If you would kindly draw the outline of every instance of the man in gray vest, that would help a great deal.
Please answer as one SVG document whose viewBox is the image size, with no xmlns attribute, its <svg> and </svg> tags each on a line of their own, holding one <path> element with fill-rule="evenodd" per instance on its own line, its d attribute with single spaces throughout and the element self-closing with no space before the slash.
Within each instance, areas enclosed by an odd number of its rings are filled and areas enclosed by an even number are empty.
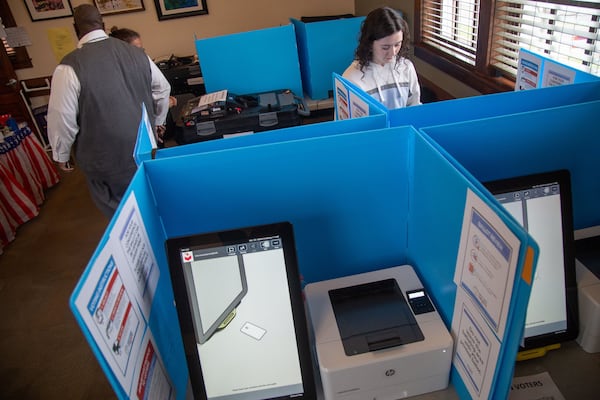
<svg viewBox="0 0 600 400">
<path fill-rule="evenodd" d="M 146 106 L 149 118 L 156 128 L 155 134 L 161 134 L 160 128 L 165 122 L 169 105 L 170 86 L 164 76 L 143 50 L 120 40 L 109 37 L 104 30 L 104 24 L 97 8 L 90 4 L 84 4 L 75 8 L 73 13 L 75 30 L 79 39 L 78 48 L 65 56 L 53 72 L 47 118 L 47 129 L 54 160 L 63 171 L 72 171 L 69 161 L 72 148 L 77 165 L 85 174 L 92 198 L 100 210 L 110 218 L 116 209 L 137 168 L 133 156 L 134 148 L 142 113 L 142 103 Z"/>
</svg>

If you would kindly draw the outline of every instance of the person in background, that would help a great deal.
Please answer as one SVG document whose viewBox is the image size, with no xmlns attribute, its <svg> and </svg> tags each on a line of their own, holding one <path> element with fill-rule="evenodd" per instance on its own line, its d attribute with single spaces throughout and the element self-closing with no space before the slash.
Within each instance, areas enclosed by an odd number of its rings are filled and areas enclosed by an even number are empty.
<svg viewBox="0 0 600 400">
<path fill-rule="evenodd" d="M 113 26 L 110 30 L 109 36 L 119 39 L 137 47 L 143 49 L 143 42 L 139 33 L 129 28 L 118 28 L 117 26 Z M 163 137 L 164 139 L 169 138 L 175 135 L 174 131 L 178 129 L 170 112 L 169 112 L 166 119 L 165 125 L 157 127 L 159 136 Z M 175 107 L 177 104 L 177 99 L 173 96 L 169 96 L 169 108 Z"/>
<path fill-rule="evenodd" d="M 142 113 L 142 104 L 146 104 L 149 120 L 156 126 L 163 126 L 168 110 L 170 85 L 161 72 L 142 50 L 110 37 L 106 34 L 101 16 L 97 8 L 90 4 L 82 4 L 73 10 L 75 30 L 79 41 L 76 49 L 64 57 L 53 73 L 48 107 L 47 126 L 53 158 L 64 172 L 72 170 L 68 162 L 72 151 L 78 166 L 85 175 L 92 198 L 97 206 L 106 216 L 111 217 L 118 206 L 137 168 L 133 154 Z"/>
<path fill-rule="evenodd" d="M 412 106 L 421 104 L 420 95 L 420 88 L 416 71 L 412 62 L 408 59 L 410 35 L 407 23 L 401 17 L 398 12 L 388 6 L 372 10 L 362 23 L 359 41 L 355 54 L 355 59 L 345 71 L 342 76 L 356 85 L 390 109 Z"/>
<path fill-rule="evenodd" d="M 143 49 L 143 45 L 140 34 L 132 29 L 124 28 L 120 28 L 113 26 L 110 31 L 109 36 L 119 39 L 135 46 Z"/>
</svg>

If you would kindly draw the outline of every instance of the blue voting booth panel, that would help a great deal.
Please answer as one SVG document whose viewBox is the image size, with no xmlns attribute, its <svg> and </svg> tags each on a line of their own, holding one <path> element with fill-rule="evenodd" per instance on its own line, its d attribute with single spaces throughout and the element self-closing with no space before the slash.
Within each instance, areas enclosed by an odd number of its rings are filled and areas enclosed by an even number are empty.
<svg viewBox="0 0 600 400">
<path fill-rule="evenodd" d="M 235 94 L 245 94 L 263 92 L 280 89 L 291 89 L 297 96 L 302 96 L 302 84 L 296 40 L 293 24 L 289 25 L 196 40 L 196 48 L 199 59 L 205 86 L 208 93 L 226 89 Z"/>
<path fill-rule="evenodd" d="M 408 136 L 401 130 L 392 134 L 386 131 L 378 130 L 363 134 L 350 134 L 283 142 L 202 154 L 202 157 L 171 158 L 147 165 L 148 178 L 155 182 L 162 182 L 155 189 L 156 203 L 168 237 L 200 231 L 212 231 L 286 220 L 294 224 L 300 268 L 306 281 L 312 282 L 394 265 L 405 262 L 407 189 Z M 198 171 L 191 182 L 189 174 L 177 173 L 183 169 Z M 386 182 L 390 176 L 395 176 L 393 184 Z M 219 171 L 205 174 L 201 171 Z"/>
<path fill-rule="evenodd" d="M 451 319 L 456 288 L 452 282 L 456 261 L 457 236 L 460 232 L 466 191 L 470 190 L 479 195 L 498 215 L 522 243 L 521 253 L 536 244 L 533 240 L 471 176 L 463 174 L 452 157 L 428 137 L 409 126 L 334 134 L 341 124 L 323 124 L 319 135 L 312 137 L 306 132 L 297 139 L 259 143 L 243 146 L 228 145 L 218 149 L 143 161 L 124 198 L 135 196 L 148 238 L 158 264 L 159 278 L 146 328 L 151 332 L 177 399 L 185 399 L 188 388 L 187 369 L 178 327 L 164 245 L 166 238 L 278 221 L 290 221 L 294 227 L 300 270 L 307 283 L 409 263 L 413 264 L 447 322 Z M 127 391 L 119 385 L 116 373 L 110 368 L 75 304 L 83 283 L 97 265 L 97 250 L 72 296 L 71 307 L 100 363 L 120 398 L 127 398 Z M 504 377 L 511 374 L 519 338 L 519 330 L 508 330 L 500 355 L 494 392 L 506 393 L 510 382 Z M 523 324 L 530 287 L 517 277 L 508 325 Z M 120 208 L 103 237 L 99 250 L 115 232 L 116 221 L 127 217 Z M 456 373 L 452 381 L 461 396 L 467 392 Z M 434 187 L 440 190 L 437 197 L 429 196 Z M 518 269 L 523 269 L 521 254 Z"/>
<path fill-rule="evenodd" d="M 448 326 L 452 323 L 456 290 L 454 275 L 457 265 L 459 242 L 461 234 L 463 213 L 448 213 L 447 210 L 463 208 L 466 200 L 466 191 L 455 190 L 466 177 L 473 184 L 469 188 L 488 202 L 489 206 L 499 214 L 504 216 L 502 207 L 485 188 L 442 147 L 425 134 L 416 140 L 413 149 L 414 154 L 413 159 L 414 179 L 410 181 L 410 211 L 408 225 L 408 246 L 410 263 L 419 266 L 426 287 L 434 288 L 438 310 Z M 515 357 L 521 343 L 521 333 L 525 322 L 525 309 L 531 286 L 523 281 L 527 274 L 527 270 L 522 268 L 526 263 L 528 245 L 533 251 L 534 263 L 537 263 L 538 245 L 523 240 L 519 255 L 518 267 L 510 307 L 514 310 L 514 314 L 508 321 L 495 373 L 495 384 L 489 398 L 496 399 L 503 399 L 507 398 L 514 371 Z M 460 397 L 469 398 L 466 386 L 453 365 L 451 380 Z M 509 217 L 503 220 L 514 231 L 519 231 L 520 227 L 518 222 Z M 456 168 L 444 168 L 445 162 L 449 162 Z"/>
<path fill-rule="evenodd" d="M 389 120 L 390 126 L 410 125 L 417 128 L 451 123 L 531 111 L 596 100 L 600 100 L 600 81 L 552 87 L 516 92 L 509 92 L 485 95 L 442 101 L 398 109 L 389 110 Z"/>
<path fill-rule="evenodd" d="M 331 79 L 332 71 L 341 75 L 354 59 L 354 53 L 357 46 L 361 25 L 365 17 L 354 17 L 306 23 L 296 19 L 290 19 L 295 28 L 304 92 L 311 98 L 315 100 L 329 98 L 333 89 Z"/>
<path fill-rule="evenodd" d="M 151 159 L 154 151 L 157 147 L 153 129 L 150 120 L 149 122 L 146 106 L 142 103 L 142 116 L 138 131 L 137 137 L 134 149 L 134 158 L 138 166 L 143 162 Z"/>
<path fill-rule="evenodd" d="M 168 270 L 164 268 L 166 257 L 164 245 L 164 232 L 160 218 L 156 211 L 153 200 L 152 185 L 146 178 L 145 163 L 141 163 L 124 197 L 135 196 L 146 232 L 155 257 L 161 265 L 157 266 L 160 274 L 152 301 L 150 314 L 148 319 L 144 320 L 138 334 L 146 336 L 150 333 L 153 337 L 160 359 L 172 389 L 171 398 L 185 399 L 188 383 L 188 372 L 179 327 L 179 322 L 175 311 L 173 294 Z M 137 398 L 129 395 L 129 391 L 120 384 L 117 374 L 112 368 L 91 331 L 92 328 L 86 325 L 82 314 L 75 304 L 82 294 L 82 287 L 91 274 L 103 268 L 104 264 L 98 264 L 100 255 L 109 245 L 110 238 L 120 234 L 115 225 L 116 218 L 128 218 L 121 214 L 121 208 L 119 208 L 107 228 L 78 283 L 70 299 L 70 307 L 82 329 L 84 335 L 111 385 L 119 399 Z M 135 368 L 131 362 L 127 370 Z M 151 368 L 161 369 L 157 364 Z"/>
<path fill-rule="evenodd" d="M 600 211 L 597 200 L 600 195 L 600 162 L 598 156 L 600 145 L 600 138 L 597 127 L 597 117 L 600 113 L 600 100 L 522 113 L 421 128 L 425 133 L 438 143 L 481 182 L 558 169 L 567 169 L 571 172 L 574 221 L 574 228 L 579 229 L 600 224 Z"/>
</svg>

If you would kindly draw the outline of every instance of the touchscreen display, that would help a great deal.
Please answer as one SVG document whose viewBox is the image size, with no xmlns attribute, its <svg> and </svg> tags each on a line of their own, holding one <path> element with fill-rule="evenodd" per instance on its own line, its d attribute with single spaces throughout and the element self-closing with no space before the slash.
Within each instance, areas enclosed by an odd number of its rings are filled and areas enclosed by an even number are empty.
<svg viewBox="0 0 600 400">
<path fill-rule="evenodd" d="M 186 283 L 186 287 L 192 309 L 192 315 L 197 339 L 200 344 L 205 343 L 235 311 L 236 307 L 247 292 L 247 287 L 243 262 L 243 257 L 232 257 L 236 254 L 222 254 L 223 249 L 193 250 L 187 251 L 182 251 L 183 270 Z"/>
<path fill-rule="evenodd" d="M 531 235 L 539 245 L 540 253 L 527 310 L 523 348 L 536 348 L 574 338 L 577 331 L 577 312 L 576 289 L 574 274 L 573 229 L 569 171 L 562 170 L 513 178 L 486 183 L 491 192 L 506 209 Z"/>
<path fill-rule="evenodd" d="M 281 230 L 281 224 L 266 229 L 239 231 L 235 234 L 220 234 L 216 243 L 213 235 L 174 239 L 167 242 L 170 259 L 176 258 L 175 266 L 171 270 L 176 302 L 189 361 L 194 364 L 189 369 L 196 399 L 241 399 L 302 398 L 313 391 L 312 370 L 310 362 L 306 328 L 293 240 Z M 194 336 L 187 335 L 185 321 L 192 321 Z M 190 343 L 190 337 L 195 337 L 194 343 Z"/>
</svg>

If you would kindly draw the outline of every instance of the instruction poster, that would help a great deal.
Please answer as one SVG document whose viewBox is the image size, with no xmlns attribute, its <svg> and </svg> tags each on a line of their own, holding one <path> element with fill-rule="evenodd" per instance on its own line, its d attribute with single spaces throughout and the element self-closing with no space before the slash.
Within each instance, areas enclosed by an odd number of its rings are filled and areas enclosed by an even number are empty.
<svg viewBox="0 0 600 400">
<path fill-rule="evenodd" d="M 561 85 L 571 84 L 574 82 L 575 78 L 576 71 L 570 68 L 565 67 L 560 64 L 549 61 L 546 61 L 542 78 L 542 87 L 560 86 Z"/>
<path fill-rule="evenodd" d="M 515 90 L 526 90 L 538 88 L 538 83 L 541 73 L 543 61 L 541 58 L 529 53 L 521 51 L 519 55 L 517 74 L 515 85 Z"/>
<path fill-rule="evenodd" d="M 334 79 L 335 87 L 335 101 L 336 111 L 335 115 L 337 120 L 345 120 L 350 118 L 349 92 L 343 83 L 338 79 Z"/>
<path fill-rule="evenodd" d="M 139 211 L 135 197 L 132 193 L 124 204 L 116 220 L 110 237 L 100 251 L 76 295 L 74 303 L 99 350 L 120 385 L 130 398 L 175 398 L 174 390 L 158 353 L 148 326 L 149 315 L 159 276 L 156 260 L 151 248 L 149 239 Z"/>
<path fill-rule="evenodd" d="M 350 112 L 351 118 L 357 118 L 367 116 L 369 115 L 369 105 L 357 95 L 354 93 L 350 92 Z"/>
<path fill-rule="evenodd" d="M 451 330 L 455 341 L 454 364 L 473 398 L 480 399 L 488 398 L 491 388 L 501 346 L 501 341 L 504 336 L 510 301 L 513 290 L 520 241 L 489 206 L 477 195 L 468 189 L 454 280 L 457 286 L 457 292 L 454 309 Z"/>
</svg>

